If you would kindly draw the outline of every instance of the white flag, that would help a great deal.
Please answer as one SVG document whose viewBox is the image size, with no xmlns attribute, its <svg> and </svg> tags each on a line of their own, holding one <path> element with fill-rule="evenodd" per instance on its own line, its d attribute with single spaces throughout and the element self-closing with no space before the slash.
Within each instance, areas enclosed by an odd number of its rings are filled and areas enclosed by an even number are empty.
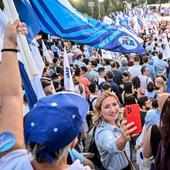
<svg viewBox="0 0 170 170">
<path fill-rule="evenodd" d="M 45 45 L 44 41 L 42 39 L 42 45 L 43 55 L 46 59 L 48 61 L 51 63 L 53 63 L 52 60 L 52 58 L 49 53 L 46 46 Z"/>
<path fill-rule="evenodd" d="M 39 46 L 38 42 L 34 39 L 33 39 L 30 45 L 31 51 L 33 58 L 38 70 L 39 76 L 40 78 L 42 76 L 43 70 L 45 66 L 44 62 L 43 61 L 38 48 Z"/>
<path fill-rule="evenodd" d="M 7 25 L 9 20 L 8 19 L 4 12 L 0 9 L 0 49 L 2 49 L 3 45 L 3 38 L 6 25 Z M 1 55 L 2 55 L 0 51 L 0 63 L 1 61 Z"/>
<path fill-rule="evenodd" d="M 66 49 L 64 49 L 64 84 L 65 90 L 74 91 L 74 86 L 71 73 L 70 66 L 68 60 Z"/>
<path fill-rule="evenodd" d="M 5 13 L 0 9 L 0 32 L 1 32 L 0 36 L 2 37 L 4 33 L 6 25 L 7 25 L 9 21 Z"/>
<path fill-rule="evenodd" d="M 169 58 L 170 54 L 170 48 L 169 43 L 167 38 L 167 34 L 165 33 L 162 34 L 163 38 L 163 42 L 165 46 L 165 49 L 164 47 L 162 54 L 163 52 L 163 59 L 165 59 Z"/>
</svg>

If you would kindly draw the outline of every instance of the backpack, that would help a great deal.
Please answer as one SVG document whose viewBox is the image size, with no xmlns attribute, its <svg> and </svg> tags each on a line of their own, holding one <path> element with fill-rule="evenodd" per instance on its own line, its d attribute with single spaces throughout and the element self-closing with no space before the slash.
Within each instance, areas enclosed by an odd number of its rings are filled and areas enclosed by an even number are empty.
<svg viewBox="0 0 170 170">
<path fill-rule="evenodd" d="M 105 82 L 103 82 L 99 84 L 99 80 L 97 78 L 95 81 L 97 85 L 99 90 L 102 91 L 103 85 Z"/>
<path fill-rule="evenodd" d="M 89 130 L 93 127 L 92 115 L 91 112 L 93 112 L 93 102 L 96 100 L 97 96 L 95 97 L 93 97 L 91 101 L 90 101 L 89 97 L 87 101 L 88 101 L 89 105 L 89 112 L 90 110 L 89 114 L 87 114 L 86 118 Z"/>
<path fill-rule="evenodd" d="M 96 127 L 94 127 L 91 141 L 89 147 L 88 152 L 90 153 L 94 153 L 94 156 L 91 158 L 89 159 L 95 164 L 96 170 L 105 170 L 105 169 L 102 164 L 100 158 L 101 158 L 95 142 L 95 135 Z"/>
<path fill-rule="evenodd" d="M 93 97 L 91 101 L 90 100 L 88 97 L 89 108 L 89 111 L 93 111 L 93 103 L 97 97 L 98 96 L 94 97 Z"/>
</svg>

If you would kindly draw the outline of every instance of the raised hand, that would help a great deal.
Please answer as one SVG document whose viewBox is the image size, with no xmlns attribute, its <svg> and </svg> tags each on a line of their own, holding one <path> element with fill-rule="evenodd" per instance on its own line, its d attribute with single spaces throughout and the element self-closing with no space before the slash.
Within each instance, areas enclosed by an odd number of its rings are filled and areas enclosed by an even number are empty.
<svg viewBox="0 0 170 170">
<path fill-rule="evenodd" d="M 16 46 L 17 44 L 17 34 L 20 33 L 26 35 L 28 32 L 26 26 L 23 22 L 21 22 L 18 20 L 17 19 L 14 23 L 10 24 L 7 25 L 4 38 L 4 43 L 8 42 L 9 45 L 9 42 L 12 46 L 12 44 Z"/>
<path fill-rule="evenodd" d="M 122 137 L 123 137 L 125 141 L 130 141 L 131 137 L 131 133 L 138 128 L 136 127 L 130 127 L 134 125 L 134 122 L 128 123 L 127 125 L 127 120 L 123 120 L 120 127 L 122 133 Z"/>
</svg>

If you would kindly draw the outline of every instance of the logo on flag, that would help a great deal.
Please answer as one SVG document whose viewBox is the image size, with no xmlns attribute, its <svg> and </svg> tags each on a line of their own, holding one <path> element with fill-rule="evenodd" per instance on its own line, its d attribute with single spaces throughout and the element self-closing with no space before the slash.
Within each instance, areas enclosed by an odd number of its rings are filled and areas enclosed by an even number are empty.
<svg viewBox="0 0 170 170">
<path fill-rule="evenodd" d="M 128 50 L 132 50 L 136 48 L 137 46 L 137 44 L 134 39 L 131 38 L 127 36 L 121 36 L 119 39 L 119 41 L 123 48 L 124 48 Z"/>
<path fill-rule="evenodd" d="M 67 78 L 71 77 L 70 76 L 69 69 L 67 66 L 65 69 Z"/>
<path fill-rule="evenodd" d="M 71 73 L 70 66 L 68 61 L 66 49 L 64 49 L 64 84 L 65 90 L 74 91 L 74 86 Z"/>
</svg>

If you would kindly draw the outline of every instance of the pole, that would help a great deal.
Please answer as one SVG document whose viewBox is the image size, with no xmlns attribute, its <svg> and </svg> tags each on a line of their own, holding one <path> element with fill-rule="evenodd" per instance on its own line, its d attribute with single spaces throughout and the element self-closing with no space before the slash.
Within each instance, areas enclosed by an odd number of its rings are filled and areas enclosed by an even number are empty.
<svg viewBox="0 0 170 170">
<path fill-rule="evenodd" d="M 94 9 L 95 8 L 91 7 L 91 13 L 93 18 L 94 14 L 93 8 Z"/>
<path fill-rule="evenodd" d="M 100 0 L 98 0 L 98 14 L 99 20 L 101 18 L 101 14 L 100 5 Z"/>
</svg>

